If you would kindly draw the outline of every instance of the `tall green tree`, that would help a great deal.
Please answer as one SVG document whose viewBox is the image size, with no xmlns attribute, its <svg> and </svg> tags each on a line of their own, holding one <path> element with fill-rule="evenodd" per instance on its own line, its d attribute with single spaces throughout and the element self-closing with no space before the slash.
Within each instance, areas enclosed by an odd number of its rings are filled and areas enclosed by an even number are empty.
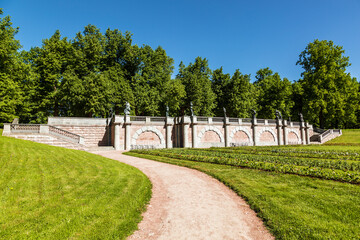
<svg viewBox="0 0 360 240">
<path fill-rule="evenodd" d="M 345 52 L 342 46 L 335 45 L 332 41 L 321 40 L 316 40 L 308 45 L 300 55 L 296 65 L 301 65 L 304 70 L 302 74 L 303 78 L 299 80 L 303 89 L 303 107 L 304 115 L 309 121 L 322 128 L 347 128 L 355 126 L 356 122 L 356 112 L 358 108 L 358 91 L 359 85 L 356 79 L 351 77 L 350 73 L 346 73 L 346 68 L 350 65 L 349 58 L 343 55 Z"/>
<path fill-rule="evenodd" d="M 228 86 L 228 94 L 224 97 L 228 99 L 229 103 L 229 107 L 227 109 L 228 115 L 230 116 L 242 118 L 247 118 L 251 116 L 251 109 L 257 109 L 256 101 L 257 93 L 255 86 L 250 82 L 250 75 L 243 74 L 237 69 L 233 75 Z"/>
<path fill-rule="evenodd" d="M 218 69 L 217 69 L 212 72 L 212 76 L 211 80 L 212 84 L 212 89 L 214 93 L 216 96 L 216 106 L 214 110 L 214 112 L 216 116 L 221 116 L 225 113 L 223 113 L 223 108 L 229 109 L 229 93 L 230 74 L 225 74 L 223 73 L 223 69 L 222 67 Z"/>
<path fill-rule="evenodd" d="M 133 93 L 135 98 L 135 107 L 137 115 L 160 115 L 165 113 L 165 96 L 168 83 L 171 79 L 171 75 L 173 70 L 173 59 L 167 56 L 165 50 L 160 47 L 154 50 L 149 46 L 145 45 L 141 48 L 139 57 L 141 61 L 138 70 L 132 80 Z"/>
<path fill-rule="evenodd" d="M 57 30 L 53 35 L 53 36 L 48 39 L 43 40 L 43 44 L 41 48 L 36 49 L 37 53 L 32 62 L 33 62 L 34 71 L 38 74 L 38 78 L 36 82 L 37 93 L 32 100 L 36 105 L 35 111 L 37 116 L 37 121 L 42 122 L 46 122 L 48 116 L 57 116 L 64 115 L 64 111 L 61 105 L 61 88 L 64 72 L 68 69 L 70 55 L 72 54 L 72 44 L 65 38 L 61 38 L 61 33 Z"/>
<path fill-rule="evenodd" d="M 11 20 L 9 16 L 4 17 L 0 18 L 0 100 L 0 123 L 12 121 L 15 117 L 19 117 L 17 111 L 22 102 L 23 94 L 21 86 L 21 79 L 19 79 L 19 71 L 22 71 L 19 59 L 18 49 L 20 49 L 20 42 L 14 38 L 18 32 L 18 28 L 13 28 Z M 0 17 L 3 13 L 2 8 L 0 10 Z"/>
<path fill-rule="evenodd" d="M 182 84 L 180 79 L 173 79 L 167 83 L 165 90 L 165 97 L 164 101 L 165 105 L 169 107 L 169 112 L 170 116 L 178 116 L 182 105 L 186 96 L 185 86 Z"/>
<path fill-rule="evenodd" d="M 206 58 L 197 57 L 194 63 L 189 63 L 189 65 L 185 67 L 185 65 L 181 62 L 179 66 L 179 72 L 175 78 L 180 79 L 181 83 L 185 86 L 186 96 L 182 105 L 180 114 L 190 114 L 189 106 L 191 101 L 193 104 L 194 115 L 213 116 L 213 110 L 216 106 L 215 100 L 216 96 L 212 90 L 210 76 L 211 78 L 211 71 L 208 66 L 208 62 Z"/>
<path fill-rule="evenodd" d="M 294 103 L 291 98 L 292 96 L 292 89 L 291 82 L 286 78 L 281 79 L 280 75 L 277 73 L 273 73 L 273 71 L 268 68 L 264 68 L 259 70 L 256 75 L 256 80 L 254 83 L 258 91 L 258 97 L 257 101 L 258 107 L 258 118 L 275 118 L 275 111 L 278 110 L 281 112 L 283 117 L 291 117 L 291 110 L 294 105 Z"/>
</svg>

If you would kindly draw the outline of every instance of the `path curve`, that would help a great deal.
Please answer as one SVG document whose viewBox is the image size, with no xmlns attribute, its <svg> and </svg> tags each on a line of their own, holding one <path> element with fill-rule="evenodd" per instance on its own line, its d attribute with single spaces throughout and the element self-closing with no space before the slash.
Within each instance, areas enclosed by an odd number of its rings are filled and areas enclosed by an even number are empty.
<svg viewBox="0 0 360 240">
<path fill-rule="evenodd" d="M 134 166 L 148 176 L 153 185 L 152 192 L 152 197 L 137 231 L 127 239 L 178 239 L 258 239 L 274 239 L 274 237 L 267 231 L 262 222 L 250 208 L 246 202 L 223 184 L 217 180 L 199 171 L 183 167 L 140 158 L 123 155 L 121 151 L 110 151 L 106 152 L 97 152 L 97 154 Z"/>
</svg>

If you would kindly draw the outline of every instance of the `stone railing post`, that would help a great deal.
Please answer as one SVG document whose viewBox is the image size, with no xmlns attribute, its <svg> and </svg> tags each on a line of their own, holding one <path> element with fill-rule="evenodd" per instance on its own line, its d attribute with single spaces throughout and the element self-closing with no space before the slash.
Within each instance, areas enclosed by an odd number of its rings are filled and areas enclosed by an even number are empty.
<svg viewBox="0 0 360 240">
<path fill-rule="evenodd" d="M 129 115 L 125 115 L 124 117 L 125 131 L 125 150 L 131 150 L 131 124 L 130 117 Z"/>
<path fill-rule="evenodd" d="M 188 133 L 189 127 L 191 121 L 189 116 L 183 116 L 183 147 L 185 148 L 189 147 Z"/>
<path fill-rule="evenodd" d="M 278 145 L 283 145 L 282 140 L 282 123 L 280 119 L 277 119 L 276 123 L 277 127 L 277 135 Z"/>
<path fill-rule="evenodd" d="M 192 116 L 191 118 L 192 124 L 192 147 L 195 148 L 198 146 L 197 139 L 197 118 L 196 116 Z"/>
<path fill-rule="evenodd" d="M 307 121 L 305 124 L 305 129 L 306 143 L 307 145 L 310 144 L 310 135 L 309 130 L 310 126 L 309 128 L 309 124 Z"/>
<path fill-rule="evenodd" d="M 257 136 L 256 138 L 257 132 L 256 130 L 257 126 L 257 119 L 255 118 L 253 118 L 252 122 L 253 138 L 253 145 L 256 146 L 258 145 L 257 140 Z"/>
<path fill-rule="evenodd" d="M 49 126 L 47 125 L 40 125 L 39 133 L 46 134 L 50 133 L 49 132 Z"/>
<path fill-rule="evenodd" d="M 287 120 L 283 120 L 283 128 L 282 126 L 283 130 L 283 143 L 284 145 L 288 145 L 288 141 L 287 136 L 288 138 L 287 133 Z"/>
<path fill-rule="evenodd" d="M 9 123 L 4 123 L 4 126 L 2 135 L 6 136 L 4 135 L 10 135 L 11 133 L 11 124 Z"/>
<path fill-rule="evenodd" d="M 166 119 L 166 148 L 173 148 L 173 144 L 171 136 L 172 136 L 172 131 L 174 124 L 174 118 L 170 117 L 167 116 Z"/>
<path fill-rule="evenodd" d="M 124 147 L 121 147 L 121 143 L 120 138 L 121 138 L 120 133 L 122 125 L 123 127 L 124 120 L 125 120 L 123 116 L 116 116 L 115 115 L 113 124 L 114 126 L 114 146 L 115 150 L 124 150 Z"/>
<path fill-rule="evenodd" d="M 302 120 L 300 123 L 301 138 L 301 141 L 304 146 L 306 143 L 305 128 L 305 124 Z"/>
<path fill-rule="evenodd" d="M 229 127 L 230 123 L 229 125 L 229 119 L 230 118 L 226 117 L 224 119 L 224 124 L 225 140 L 225 147 L 230 147 L 230 142 Z"/>
</svg>

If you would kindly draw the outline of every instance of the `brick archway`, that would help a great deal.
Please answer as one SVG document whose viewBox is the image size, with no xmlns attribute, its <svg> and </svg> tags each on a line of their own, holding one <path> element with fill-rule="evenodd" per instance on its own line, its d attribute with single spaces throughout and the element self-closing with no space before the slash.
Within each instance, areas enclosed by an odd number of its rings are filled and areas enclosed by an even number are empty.
<svg viewBox="0 0 360 240">
<path fill-rule="evenodd" d="M 224 137 L 223 135 L 218 128 L 211 126 L 206 126 L 206 127 L 202 129 L 198 136 L 198 142 L 201 142 L 202 137 L 204 136 L 205 132 L 209 131 L 213 131 L 214 132 L 219 136 L 221 144 L 222 143 L 224 142 Z"/>
<path fill-rule="evenodd" d="M 236 133 L 240 131 L 245 133 L 247 136 L 249 140 L 249 144 L 252 144 L 252 140 L 251 135 L 248 130 L 240 126 L 238 127 L 237 127 L 231 132 L 230 137 L 230 143 L 233 142 L 233 139 Z"/>
<path fill-rule="evenodd" d="M 137 145 L 136 142 L 138 138 L 142 133 L 147 132 L 152 132 L 158 136 L 160 140 L 160 144 L 159 144 L 155 147 L 161 148 L 165 148 L 165 139 L 163 135 L 157 128 L 149 126 L 145 126 L 147 127 L 143 127 L 139 129 L 138 129 L 132 137 L 132 145 Z"/>
</svg>

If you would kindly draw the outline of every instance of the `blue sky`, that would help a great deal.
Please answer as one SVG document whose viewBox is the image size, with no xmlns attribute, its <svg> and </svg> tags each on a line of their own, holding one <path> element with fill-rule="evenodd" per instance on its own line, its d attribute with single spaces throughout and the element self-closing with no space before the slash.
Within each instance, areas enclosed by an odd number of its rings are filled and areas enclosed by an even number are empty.
<svg viewBox="0 0 360 240">
<path fill-rule="evenodd" d="M 259 68 L 269 67 L 275 72 L 279 73 L 281 77 L 286 77 L 290 80 L 298 80 L 302 71 L 301 67 L 296 65 L 299 55 L 305 48 L 307 44 L 315 39 L 326 40 L 333 40 L 335 44 L 343 46 L 345 50 L 345 55 L 350 57 L 351 66 L 347 70 L 360 81 L 360 0 L 311 0 L 288 1 L 266 0 L 261 1 L 203 0 L 189 0 L 181 1 L 165 0 L 139 1 L 105 0 L 101 1 L 89 0 L 63 0 L 59 1 L 47 0 L 0 0 L 0 6 L 4 11 L 4 15 L 10 15 L 14 26 L 20 28 L 17 36 L 26 51 L 34 46 L 41 46 L 43 39 L 50 38 L 58 28 L 63 37 L 73 38 L 77 32 L 82 31 L 86 25 L 93 24 L 105 32 L 106 28 L 117 29 L 123 32 L 130 31 L 133 35 L 134 43 L 139 45 L 146 44 L 154 48 L 161 45 L 175 62 L 174 75 L 181 60 L 187 65 L 198 56 L 208 58 L 210 69 L 215 70 L 223 65 L 224 72 L 232 74 L 238 69 L 245 74 L 251 74 L 253 80 Z"/>
</svg>

